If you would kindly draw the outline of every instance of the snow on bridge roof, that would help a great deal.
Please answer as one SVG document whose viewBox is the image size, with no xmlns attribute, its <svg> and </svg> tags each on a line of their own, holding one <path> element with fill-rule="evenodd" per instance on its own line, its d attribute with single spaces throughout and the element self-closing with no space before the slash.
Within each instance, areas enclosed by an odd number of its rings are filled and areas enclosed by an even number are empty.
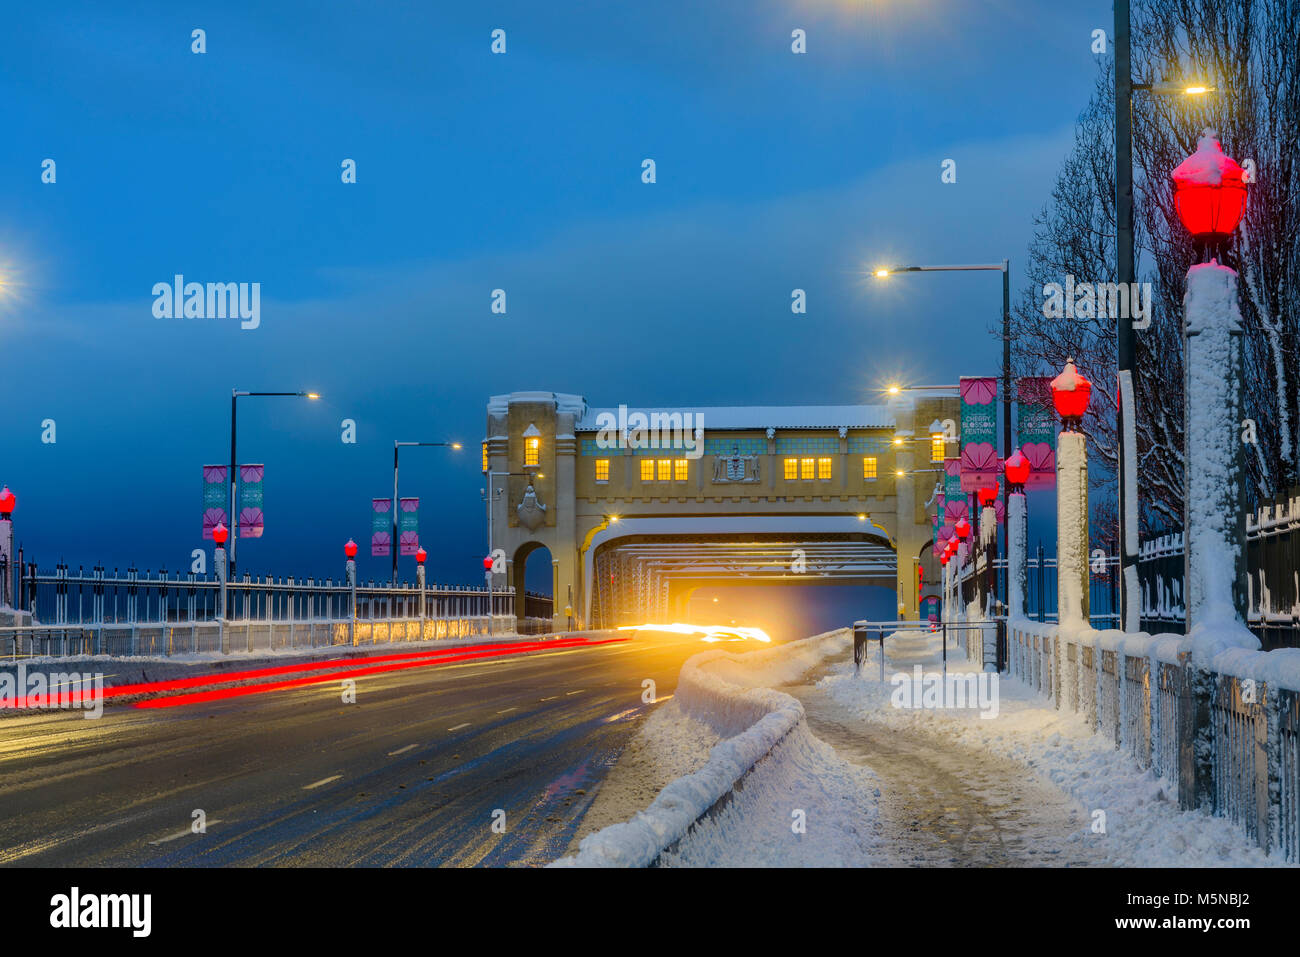
<svg viewBox="0 0 1300 957">
<path fill-rule="evenodd" d="M 833 428 L 892 428 L 896 425 L 893 411 L 887 405 L 852 405 L 848 406 L 760 406 L 731 407 L 626 408 L 624 416 L 639 412 L 648 417 L 652 414 L 692 414 L 692 423 L 708 430 L 818 429 Z M 620 408 L 589 408 L 575 427 L 575 431 L 599 431 L 601 415 L 612 416 L 612 423 L 620 423 Z"/>
</svg>

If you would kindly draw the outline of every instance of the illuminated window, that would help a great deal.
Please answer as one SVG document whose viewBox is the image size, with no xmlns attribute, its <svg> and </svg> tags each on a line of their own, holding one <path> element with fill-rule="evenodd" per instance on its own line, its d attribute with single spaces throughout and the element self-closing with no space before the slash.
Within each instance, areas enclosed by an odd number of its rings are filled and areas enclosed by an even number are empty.
<svg viewBox="0 0 1300 957">
<path fill-rule="evenodd" d="M 815 461 L 813 457 L 800 458 L 800 478 L 804 480 L 810 480 L 814 478 L 815 470 Z"/>
<path fill-rule="evenodd" d="M 485 473 L 489 471 L 489 462 L 488 443 L 483 441 L 482 446 L 482 471 Z"/>
<path fill-rule="evenodd" d="M 870 456 L 863 457 L 863 478 L 869 480 L 873 480 L 877 478 L 877 461 L 876 457 Z"/>
<path fill-rule="evenodd" d="M 943 461 L 945 456 L 945 437 L 943 433 L 936 433 L 931 436 L 931 462 L 935 463 Z"/>
<path fill-rule="evenodd" d="M 608 482 L 609 478 L 610 464 L 610 460 L 606 458 L 600 458 L 595 460 L 595 480 L 598 482 Z"/>
<path fill-rule="evenodd" d="M 832 459 L 829 457 L 821 457 L 817 459 L 817 478 L 820 480 L 829 480 L 832 476 Z"/>
<path fill-rule="evenodd" d="M 654 481 L 654 460 L 647 458 L 643 458 L 640 462 L 640 477 L 642 481 Z"/>
<path fill-rule="evenodd" d="M 798 463 L 796 458 L 786 458 L 784 461 L 784 479 L 789 480 L 797 479 L 798 475 Z"/>
<path fill-rule="evenodd" d="M 668 459 L 661 459 L 657 461 L 657 479 L 660 481 L 669 481 L 672 476 L 672 460 Z"/>
<path fill-rule="evenodd" d="M 534 467 L 539 465 L 540 448 L 540 437 L 530 437 L 526 439 L 524 466 L 529 467 Z"/>
<path fill-rule="evenodd" d="M 674 479 L 677 481 L 685 481 L 688 477 L 688 459 L 674 459 Z"/>
</svg>

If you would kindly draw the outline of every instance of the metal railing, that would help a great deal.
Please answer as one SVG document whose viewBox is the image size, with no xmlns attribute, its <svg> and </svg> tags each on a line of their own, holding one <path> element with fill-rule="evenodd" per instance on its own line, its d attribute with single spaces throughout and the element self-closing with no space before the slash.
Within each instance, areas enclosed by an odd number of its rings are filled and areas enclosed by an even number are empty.
<svg viewBox="0 0 1300 957">
<path fill-rule="evenodd" d="M 12 656 L 94 654 L 119 655 L 158 655 L 245 652 L 426 640 L 512 633 L 536 634 L 551 631 L 551 597 L 527 593 L 523 617 L 516 617 L 515 590 L 456 585 L 356 584 L 326 580 L 244 576 L 226 585 L 226 616 L 219 616 L 221 582 L 214 577 L 133 569 L 107 571 L 103 566 L 74 570 L 62 563 L 49 573 L 40 573 L 33 564 L 22 569 L 18 594 L 21 609 L 32 614 L 32 625 L 0 629 L 0 653 Z"/>
<path fill-rule="evenodd" d="M 1026 611 L 1028 618 L 1042 622 L 1057 621 L 1057 559 L 1046 555 L 1040 545 L 1035 553 L 1028 557 Z M 1118 623 L 1118 582 L 1120 559 L 1116 554 L 1093 562 L 1102 566 L 1101 571 L 1089 571 L 1089 598 L 1090 620 L 1094 627 L 1102 628 L 1113 627 Z M 983 556 L 977 556 L 976 560 L 963 566 L 959 573 L 963 604 L 973 600 L 976 588 L 984 574 Z M 1003 596 L 1006 586 L 1006 559 L 996 558 L 994 562 L 998 593 Z"/>
<path fill-rule="evenodd" d="M 1193 669 L 1189 641 L 1178 636 L 1120 635 L 1115 632 L 1080 632 L 1062 637 L 1057 626 L 1018 619 L 1009 623 L 1009 672 L 1055 702 L 1057 708 L 1082 714 L 1089 726 L 1163 780 L 1185 809 L 1203 802 L 1214 815 L 1231 820 L 1270 854 L 1278 854 L 1290 862 L 1300 862 L 1300 694 L 1291 689 L 1268 686 L 1267 681 Z M 1208 794 L 1198 795 L 1196 762 L 1209 762 Z M 1205 741 L 1204 754 L 1195 742 Z"/>
</svg>

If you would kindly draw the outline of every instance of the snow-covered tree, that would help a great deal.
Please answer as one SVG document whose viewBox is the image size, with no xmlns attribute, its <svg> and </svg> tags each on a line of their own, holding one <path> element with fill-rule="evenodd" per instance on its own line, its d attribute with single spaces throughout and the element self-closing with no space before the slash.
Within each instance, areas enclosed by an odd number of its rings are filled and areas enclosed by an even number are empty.
<svg viewBox="0 0 1300 957">
<path fill-rule="evenodd" d="M 1152 326 L 1137 333 L 1136 393 L 1140 490 L 1145 528 L 1181 527 L 1183 494 L 1182 300 L 1193 243 L 1174 213 L 1170 172 L 1193 151 L 1204 128 L 1217 129 L 1225 152 L 1256 169 L 1248 213 L 1233 245 L 1230 264 L 1240 271 L 1245 339 L 1244 413 L 1257 422 L 1258 444 L 1248 449 L 1249 486 L 1256 500 L 1266 499 L 1300 481 L 1297 452 L 1300 435 L 1300 311 L 1296 296 L 1300 273 L 1300 171 L 1296 155 L 1300 137 L 1300 6 L 1292 0 L 1137 0 L 1133 16 L 1133 75 L 1136 83 L 1204 83 L 1216 89 L 1200 97 L 1134 93 L 1133 151 L 1138 278 L 1153 285 Z M 1099 484 L 1112 486 L 1116 459 L 1115 318 L 1045 318 L 1043 287 L 1072 275 L 1079 282 L 1115 281 L 1113 61 L 1100 67 L 1094 94 L 1078 119 L 1074 147 L 1065 159 L 1052 194 L 1039 216 L 1027 263 L 1027 286 L 1012 316 L 1017 375 L 1056 371 L 1069 356 L 1098 385 L 1087 425 Z"/>
</svg>

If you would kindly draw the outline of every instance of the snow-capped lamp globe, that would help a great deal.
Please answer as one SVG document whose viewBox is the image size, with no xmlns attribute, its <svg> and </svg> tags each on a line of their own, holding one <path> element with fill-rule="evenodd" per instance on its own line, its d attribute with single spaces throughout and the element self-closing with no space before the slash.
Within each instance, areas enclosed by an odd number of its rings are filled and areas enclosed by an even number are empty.
<svg viewBox="0 0 1300 957">
<path fill-rule="evenodd" d="M 998 482 L 993 484 L 979 489 L 977 494 L 982 507 L 993 507 L 995 501 L 998 495 L 999 489 Z"/>
<path fill-rule="evenodd" d="M 9 519 L 16 506 L 16 497 L 6 484 L 0 494 L 0 518 Z"/>
<path fill-rule="evenodd" d="M 344 549 L 346 557 L 350 560 L 354 560 L 358 550 L 357 544 L 350 538 L 345 544 Z"/>
<path fill-rule="evenodd" d="M 1062 420 L 1063 431 L 1082 432 L 1082 418 L 1087 410 L 1093 385 L 1078 372 L 1071 357 L 1067 359 L 1064 371 L 1050 383 L 1055 407 Z"/>
<path fill-rule="evenodd" d="M 425 563 L 427 556 L 427 552 L 423 547 L 419 547 L 416 552 L 415 557 L 418 564 L 422 565 Z"/>
<path fill-rule="evenodd" d="M 940 557 L 940 561 L 941 565 L 945 566 L 949 563 L 950 558 L 949 554 L 946 548 L 941 554 Z"/>
<path fill-rule="evenodd" d="M 1020 449 L 1016 449 L 1010 457 L 1006 460 L 1004 470 L 1010 493 L 1023 493 L 1025 484 L 1029 478 L 1031 467 L 1029 461 L 1022 453 Z"/>
<path fill-rule="evenodd" d="M 491 556 L 485 556 L 483 560 L 483 566 L 486 572 L 492 570 L 493 560 Z"/>
<path fill-rule="evenodd" d="M 220 521 L 212 530 L 212 535 L 213 539 L 219 547 L 224 545 L 228 538 L 229 532 L 228 528 Z"/>
<path fill-rule="evenodd" d="M 963 516 L 954 524 L 954 530 L 959 540 L 965 542 L 968 538 L 971 531 L 971 527 L 969 521 Z"/>
<path fill-rule="evenodd" d="M 1196 151 L 1182 162 L 1171 174 L 1175 187 L 1174 199 L 1177 215 L 1193 238 L 1199 262 L 1212 256 L 1222 259 L 1222 250 L 1243 218 L 1247 204 L 1247 193 L 1243 167 L 1224 154 L 1215 130 L 1206 128 L 1199 139 Z"/>
</svg>

